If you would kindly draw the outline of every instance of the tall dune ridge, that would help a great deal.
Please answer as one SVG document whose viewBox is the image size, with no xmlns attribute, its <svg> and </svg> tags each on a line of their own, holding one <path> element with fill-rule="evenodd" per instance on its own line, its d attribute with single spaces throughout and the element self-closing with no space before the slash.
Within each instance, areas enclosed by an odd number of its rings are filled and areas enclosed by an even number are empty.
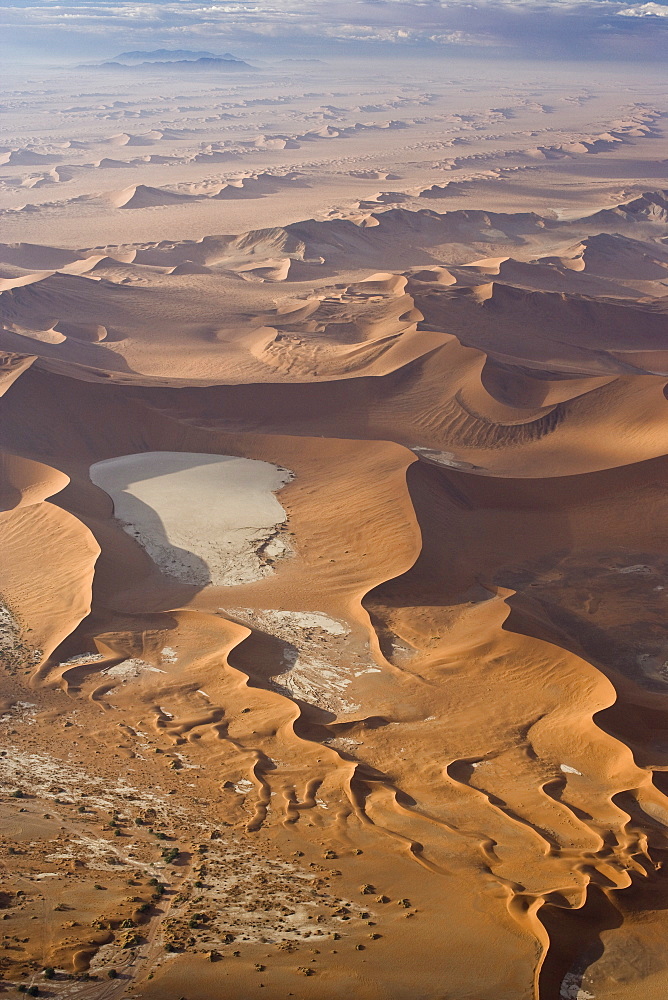
<svg viewBox="0 0 668 1000">
<path fill-rule="evenodd" d="M 80 1000 L 342 1000 L 663 1000 L 668 993 L 668 649 L 665 624 L 668 593 L 668 109 L 665 80 L 650 64 L 546 65 L 436 58 L 374 53 L 237 48 L 216 38 L 149 43 L 140 26 L 137 37 L 73 68 L 22 69 L 7 91 L 0 154 L 0 903 L 3 933 L 0 988 Z"/>
</svg>

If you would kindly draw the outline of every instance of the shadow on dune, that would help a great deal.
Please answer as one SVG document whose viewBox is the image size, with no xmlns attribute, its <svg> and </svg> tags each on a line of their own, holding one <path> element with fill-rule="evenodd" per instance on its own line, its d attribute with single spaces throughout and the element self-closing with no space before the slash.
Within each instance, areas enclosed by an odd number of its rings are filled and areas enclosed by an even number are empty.
<svg viewBox="0 0 668 1000">
<path fill-rule="evenodd" d="M 547 902 L 538 910 L 538 918 L 545 928 L 549 938 L 549 947 L 542 964 L 538 981 L 538 1000 L 559 1000 L 564 997 L 577 997 L 587 969 L 602 956 L 604 949 L 601 935 L 604 931 L 620 927 L 623 922 L 623 917 L 604 892 L 597 885 L 589 884 L 585 904 L 580 909 L 565 909 Z M 564 987 L 569 989 L 564 995 Z"/>
</svg>

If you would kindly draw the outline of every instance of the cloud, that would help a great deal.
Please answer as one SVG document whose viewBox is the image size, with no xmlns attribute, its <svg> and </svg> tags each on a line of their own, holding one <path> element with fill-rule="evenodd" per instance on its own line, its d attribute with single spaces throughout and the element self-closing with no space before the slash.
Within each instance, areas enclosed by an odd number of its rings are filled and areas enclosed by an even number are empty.
<svg viewBox="0 0 668 1000">
<path fill-rule="evenodd" d="M 636 17 L 668 17 L 668 6 L 663 6 L 655 2 L 648 2 L 637 6 L 624 9 L 617 12 L 619 16 Z"/>
<path fill-rule="evenodd" d="M 0 31 L 18 43 L 49 47 L 51 37 L 84 48 L 88 40 L 98 51 L 107 38 L 111 55 L 118 40 L 158 46 L 178 37 L 180 43 L 207 36 L 213 46 L 218 38 L 221 46 L 238 48 L 244 53 L 262 50 L 268 55 L 283 49 L 388 46 L 441 51 L 511 55 L 524 58 L 612 58 L 647 59 L 664 57 L 668 40 L 668 5 L 652 1 L 631 6 L 618 0 L 280 0 L 228 0 L 208 3 L 204 0 L 122 0 L 114 4 L 89 0 L 0 0 Z"/>
</svg>

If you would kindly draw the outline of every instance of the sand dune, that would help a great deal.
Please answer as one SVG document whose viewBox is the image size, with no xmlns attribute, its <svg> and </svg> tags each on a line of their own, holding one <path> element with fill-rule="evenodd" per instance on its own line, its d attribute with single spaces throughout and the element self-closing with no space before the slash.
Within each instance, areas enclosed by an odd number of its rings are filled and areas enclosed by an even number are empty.
<svg viewBox="0 0 668 1000">
<path fill-rule="evenodd" d="M 140 184 L 131 186 L 99 196 L 104 201 L 116 208 L 131 209 L 140 209 L 159 206 L 165 206 L 205 199 L 230 200 L 241 198 L 258 198 L 281 190 L 284 185 L 303 186 L 298 175 L 276 176 L 269 174 L 261 174 L 257 176 L 244 177 L 221 186 L 213 193 L 200 194 L 185 191 L 181 192 Z"/>
<path fill-rule="evenodd" d="M 0 456 L 0 462 L 2 466 L 2 479 L 3 493 L 1 501 L 3 511 L 13 509 L 19 506 L 28 506 L 42 502 L 65 487 L 70 480 L 63 473 L 39 463 L 3 452 Z"/>
<path fill-rule="evenodd" d="M 3 244 L 0 248 L 0 261 L 4 264 L 12 264 L 22 268 L 40 270 L 51 269 L 55 270 L 78 260 L 83 256 L 75 251 L 70 251 L 61 248 L 18 243 L 20 244 Z"/>
<path fill-rule="evenodd" d="M 0 265 L 0 291 L 5 291 L 41 280 L 53 272 L 47 271 L 25 271 L 24 269 L 10 265 Z"/>
<path fill-rule="evenodd" d="M 346 71 L 277 62 L 224 83 L 166 68 L 98 74 L 13 96 L 0 179 L 5 244 L 0 244 L 0 729 L 3 981 L 88 999 L 247 998 L 261 988 L 269 1000 L 663 1000 L 667 985 L 665 888 L 668 839 L 665 495 L 668 446 L 668 203 L 663 85 L 593 72 L 576 81 L 547 69 L 481 81 L 453 59 L 445 82 L 378 63 L 361 71 L 352 58 Z M 124 53 L 130 62 L 165 53 Z"/>
<path fill-rule="evenodd" d="M 649 281 L 665 280 L 668 269 L 668 249 L 656 244 L 650 245 L 619 234 L 597 234 L 568 250 L 559 261 L 564 267 L 585 271 L 600 277 L 624 280 Z M 552 263 L 547 257 L 545 262 Z"/>
<path fill-rule="evenodd" d="M 103 197 L 115 208 L 142 208 L 179 203 L 188 199 L 189 195 L 162 190 L 144 185 L 133 185 L 116 192 L 112 192 Z"/>
<path fill-rule="evenodd" d="M 132 166 L 132 164 L 128 162 L 107 157 L 104 157 L 97 162 L 96 166 L 101 169 L 107 169 L 128 168 Z"/>
<path fill-rule="evenodd" d="M 20 149 L 16 150 L 10 150 L 0 153 L 0 160 L 1 164 L 20 165 L 39 166 L 43 164 L 54 162 L 57 158 L 55 156 L 28 149 Z"/>
<path fill-rule="evenodd" d="M 115 146 L 148 146 L 153 145 L 164 137 L 163 131 L 154 129 L 143 133 L 137 133 L 135 134 L 122 132 L 113 135 L 104 140 L 107 144 Z"/>
</svg>

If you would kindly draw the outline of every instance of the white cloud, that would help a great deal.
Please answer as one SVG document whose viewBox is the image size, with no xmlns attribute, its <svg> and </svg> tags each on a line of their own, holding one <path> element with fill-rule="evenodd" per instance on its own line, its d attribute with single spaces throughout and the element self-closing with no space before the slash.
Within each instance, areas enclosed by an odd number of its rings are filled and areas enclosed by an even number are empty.
<svg viewBox="0 0 668 1000">
<path fill-rule="evenodd" d="M 664 6 L 654 2 L 648 2 L 643 4 L 627 8 L 617 12 L 619 16 L 636 17 L 668 17 L 668 6 Z"/>
<path fill-rule="evenodd" d="M 503 45 L 503 40 L 481 33 L 472 33 L 459 30 L 451 32 L 429 35 L 428 40 L 439 45 L 457 45 L 471 47 L 485 47 Z"/>
</svg>

